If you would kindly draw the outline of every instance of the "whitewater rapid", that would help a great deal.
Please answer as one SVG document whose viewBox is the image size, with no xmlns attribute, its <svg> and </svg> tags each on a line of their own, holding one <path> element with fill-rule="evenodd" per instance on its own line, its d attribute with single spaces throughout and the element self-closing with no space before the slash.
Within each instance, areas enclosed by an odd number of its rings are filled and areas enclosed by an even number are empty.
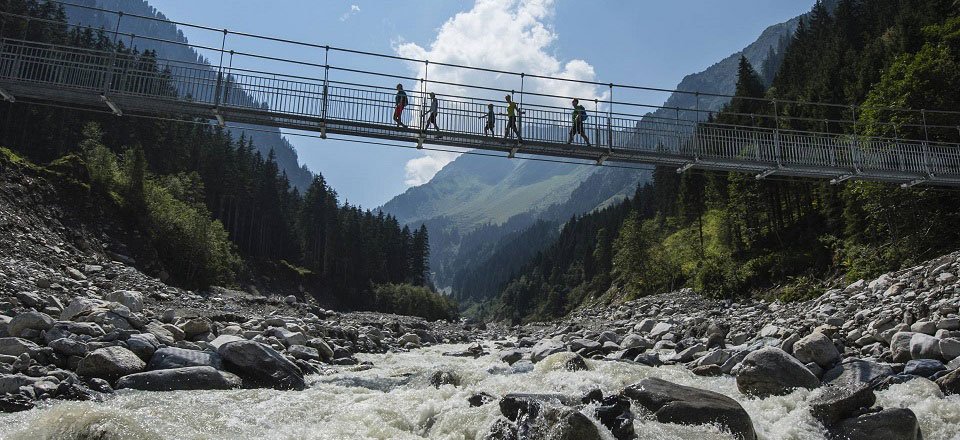
<svg viewBox="0 0 960 440">
<path fill-rule="evenodd" d="M 580 395 L 597 388 L 611 394 L 646 377 L 657 377 L 681 384 L 719 392 L 738 400 L 750 415 L 761 439 L 824 439 L 826 434 L 809 414 L 805 390 L 766 399 L 749 399 L 739 393 L 732 377 L 707 378 L 695 376 L 682 367 L 653 368 L 617 362 L 589 361 L 592 371 L 567 372 L 545 361 L 534 366 L 523 361 L 510 368 L 493 354 L 476 359 L 440 356 L 445 351 L 461 350 L 466 347 L 446 345 L 405 353 L 356 356 L 375 365 L 362 371 L 350 367 L 330 375 L 310 377 L 310 388 L 302 392 L 263 390 L 203 391 L 156 393 L 124 390 L 102 402 L 61 402 L 16 414 L 0 414 L 0 439 L 381 439 L 481 439 L 501 413 L 496 402 L 472 409 L 466 399 L 482 391 L 497 396 L 512 392 L 557 393 Z M 941 397 L 936 385 L 926 380 L 916 380 L 878 392 L 878 404 L 887 407 L 909 407 L 917 414 L 925 440 L 960 440 L 960 396 Z M 716 427 L 698 427 L 663 424 L 639 418 L 634 429 L 641 439 L 731 439 Z M 439 369 L 455 371 L 462 379 L 461 387 L 445 385 L 437 389 L 429 384 L 429 377 Z"/>
</svg>

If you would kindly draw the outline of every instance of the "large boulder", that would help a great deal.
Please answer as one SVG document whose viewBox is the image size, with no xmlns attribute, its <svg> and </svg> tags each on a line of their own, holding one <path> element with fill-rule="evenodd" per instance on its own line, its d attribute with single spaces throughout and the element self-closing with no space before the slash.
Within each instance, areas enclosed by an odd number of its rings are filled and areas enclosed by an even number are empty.
<svg viewBox="0 0 960 440">
<path fill-rule="evenodd" d="M 128 290 L 117 290 L 119 291 L 114 291 L 106 295 L 105 300 L 115 302 L 126 306 L 131 312 L 140 313 L 143 309 L 143 296 L 140 292 Z"/>
<path fill-rule="evenodd" d="M 39 350 L 39 346 L 31 341 L 20 338 L 12 337 L 0 338 L 0 355 L 15 356 L 19 356 L 25 353 L 30 353 Z"/>
<path fill-rule="evenodd" d="M 910 332 L 897 332 L 891 337 L 890 344 L 891 353 L 893 362 L 904 363 L 912 359 L 911 354 L 911 340 L 916 333 Z"/>
<path fill-rule="evenodd" d="M 97 349 L 91 352 L 80 361 L 77 369 L 77 373 L 82 376 L 95 378 L 99 378 L 112 381 L 124 376 L 136 373 L 143 371 L 146 365 L 137 355 L 125 348 L 118 346 L 111 346 Z"/>
<path fill-rule="evenodd" d="M 211 390 L 221 390 L 239 388 L 242 383 L 241 379 L 232 373 L 221 371 L 208 366 L 196 366 L 152 371 L 137 373 L 121 377 L 117 382 L 116 389 L 133 389 L 147 391 Z"/>
<path fill-rule="evenodd" d="M 741 405 L 729 397 L 713 392 L 680 385 L 655 378 L 649 378 L 623 389 L 622 395 L 632 400 L 652 413 L 659 422 L 689 425 L 715 424 L 724 427 L 740 439 L 753 440 L 756 436 L 751 418 Z"/>
<path fill-rule="evenodd" d="M 870 413 L 847 419 L 840 422 L 831 429 L 832 437 L 847 440 L 917 440 L 922 438 L 917 417 L 910 409 L 905 408 L 884 409 L 878 412 Z"/>
<path fill-rule="evenodd" d="M 943 359 L 942 354 L 940 351 L 940 341 L 936 337 L 921 333 L 914 333 L 910 341 L 910 354 L 912 359 L 930 359 L 941 360 Z"/>
<path fill-rule="evenodd" d="M 244 381 L 245 386 L 300 390 L 305 388 L 304 378 L 299 368 L 269 346 L 257 342 L 244 340 L 229 342 L 220 346 L 217 352 L 223 358 L 225 368 L 241 377 Z"/>
<path fill-rule="evenodd" d="M 44 313 L 33 311 L 21 313 L 12 318 L 8 325 L 8 334 L 13 337 L 20 337 L 28 330 L 34 330 L 38 333 L 52 328 L 54 324 L 54 320 L 48 315 Z"/>
<path fill-rule="evenodd" d="M 800 362 L 805 364 L 813 362 L 822 367 L 828 367 L 840 360 L 840 353 L 830 338 L 822 333 L 816 331 L 800 339 L 793 344 L 793 354 Z"/>
<path fill-rule="evenodd" d="M 531 361 L 535 363 L 539 362 L 552 354 L 567 351 L 567 347 L 563 343 L 553 339 L 546 339 L 540 341 L 533 346 L 531 352 Z"/>
<path fill-rule="evenodd" d="M 819 379 L 803 364 L 796 359 L 779 348 L 768 347 L 753 352 L 747 355 L 742 362 L 736 379 L 738 388 L 742 393 L 762 397 L 786 394 L 797 388 L 815 389 L 820 383 Z"/>
<path fill-rule="evenodd" d="M 175 369 L 189 367 L 207 366 L 218 370 L 223 368 L 222 359 L 218 353 L 210 351 L 205 351 L 191 350 L 173 347 L 166 347 L 155 351 L 149 362 L 147 370 L 158 370 Z"/>
<path fill-rule="evenodd" d="M 883 378 L 893 375 L 894 371 L 891 366 L 865 360 L 855 359 L 845 361 L 824 373 L 823 378 L 823 383 L 839 386 L 858 386 L 865 383 L 874 384 Z"/>
<path fill-rule="evenodd" d="M 861 409 L 871 407 L 876 401 L 876 396 L 872 388 L 864 383 L 857 386 L 827 386 L 814 391 L 808 399 L 811 414 L 826 426 L 831 426 L 842 420 L 853 416 Z"/>
</svg>

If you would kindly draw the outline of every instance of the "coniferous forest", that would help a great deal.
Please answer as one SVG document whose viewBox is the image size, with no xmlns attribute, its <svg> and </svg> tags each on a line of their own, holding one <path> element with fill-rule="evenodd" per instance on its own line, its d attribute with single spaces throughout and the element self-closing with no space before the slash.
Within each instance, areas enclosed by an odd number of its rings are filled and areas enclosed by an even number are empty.
<svg viewBox="0 0 960 440">
<path fill-rule="evenodd" d="M 318 174 L 302 195 L 279 169 L 272 153 L 264 157 L 245 134 L 237 137 L 209 121 L 188 119 L 175 114 L 160 118 L 117 117 L 109 113 L 18 103 L 0 103 L 0 144 L 38 164 L 82 170 L 71 174 L 90 187 L 89 197 L 119 206 L 129 224 L 145 232 L 160 264 L 152 271 L 183 287 L 202 288 L 212 285 L 256 284 L 266 270 L 277 271 L 269 278 L 288 277 L 291 283 L 302 285 L 326 305 L 355 309 L 388 309 L 405 300 L 412 315 L 428 309 L 432 318 L 450 318 L 456 309 L 448 299 L 433 293 L 429 277 L 429 239 L 426 227 L 413 228 L 400 225 L 394 217 L 340 202 L 335 190 Z M 104 30 L 67 26 L 63 7 L 45 1 L 15 0 L 3 4 L 6 11 L 40 19 L 32 21 L 5 19 L 2 36 L 41 42 L 60 43 L 110 51 L 136 58 L 140 66 L 156 72 L 155 80 L 162 85 L 166 78 L 153 53 L 114 43 Z"/>
<path fill-rule="evenodd" d="M 960 194 L 955 190 L 922 186 L 906 189 L 894 184 L 849 181 L 836 186 L 824 181 L 772 177 L 760 181 L 747 174 L 691 171 L 678 175 L 675 169 L 657 168 L 651 183 L 638 188 L 634 197 L 618 206 L 578 217 L 566 224 L 553 244 L 524 265 L 508 269 L 511 279 L 473 296 L 489 300 L 475 310 L 499 319 L 545 319 L 560 316 L 587 302 L 635 297 L 689 287 L 713 296 L 738 298 L 764 292 L 785 300 L 806 299 L 822 291 L 822 285 L 856 280 L 923 261 L 960 247 Z M 958 129 L 923 131 L 922 116 L 929 126 L 958 126 L 957 116 L 932 112 L 960 108 L 960 19 L 956 18 L 960 4 L 943 0 L 840 0 L 832 9 L 819 1 L 783 50 L 759 71 L 741 57 L 735 98 L 711 119 L 721 123 L 772 127 L 776 122 L 770 102 L 750 98 L 841 104 L 834 106 L 808 106 L 785 103 L 779 109 L 780 127 L 850 134 L 853 126 L 821 121 L 851 119 L 851 105 L 857 105 L 856 124 L 859 134 L 958 142 Z M 929 112 L 890 112 L 879 108 L 925 109 Z M 748 117 L 743 114 L 768 114 L 769 118 Z"/>
</svg>

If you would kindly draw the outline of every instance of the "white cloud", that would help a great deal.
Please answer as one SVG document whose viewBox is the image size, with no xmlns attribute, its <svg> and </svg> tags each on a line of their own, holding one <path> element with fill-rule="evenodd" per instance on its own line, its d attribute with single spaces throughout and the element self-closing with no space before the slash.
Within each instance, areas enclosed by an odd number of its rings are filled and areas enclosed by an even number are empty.
<svg viewBox="0 0 960 440">
<path fill-rule="evenodd" d="M 405 171 L 406 175 L 405 184 L 411 186 L 418 186 L 426 183 L 441 169 L 447 164 L 453 161 L 460 153 L 436 151 L 426 151 L 422 157 L 410 160 L 405 165 Z"/>
<path fill-rule="evenodd" d="M 353 16 L 362 11 L 358 5 L 351 5 L 349 10 L 340 16 L 339 21 L 344 22 L 348 20 Z"/>
<path fill-rule="evenodd" d="M 585 80 L 595 80 L 595 69 L 585 61 L 577 59 L 562 61 L 553 54 L 552 47 L 559 37 L 551 26 L 554 10 L 554 0 L 476 0 L 471 10 L 457 14 L 442 25 L 434 41 L 426 49 L 415 43 L 399 41 L 394 47 L 397 54 L 404 57 L 538 75 Z M 512 75 L 500 75 L 431 65 L 427 73 L 430 80 L 520 90 L 520 78 Z M 527 91 L 586 99 L 603 98 L 606 92 L 600 88 L 578 83 L 532 79 L 527 79 L 523 88 Z M 424 156 L 406 163 L 407 185 L 418 185 L 427 182 L 444 166 L 459 155 L 455 153 L 424 152 Z M 451 86 L 431 85 L 431 92 L 478 97 L 499 101 L 503 99 L 502 93 Z M 551 101 L 553 105 L 568 106 L 566 98 L 561 100 L 528 97 L 524 103 Z M 421 64 L 410 63 L 411 72 L 423 78 L 425 67 Z"/>
</svg>

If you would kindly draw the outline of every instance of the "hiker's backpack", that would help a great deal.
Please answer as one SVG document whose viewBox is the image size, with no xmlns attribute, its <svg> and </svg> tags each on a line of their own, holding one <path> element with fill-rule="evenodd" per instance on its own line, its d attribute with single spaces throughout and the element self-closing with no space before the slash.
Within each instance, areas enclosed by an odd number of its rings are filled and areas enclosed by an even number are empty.
<svg viewBox="0 0 960 440">
<path fill-rule="evenodd" d="M 577 109 L 580 113 L 580 122 L 585 122 L 588 118 L 588 114 L 584 106 L 580 105 L 578 105 Z"/>
</svg>

